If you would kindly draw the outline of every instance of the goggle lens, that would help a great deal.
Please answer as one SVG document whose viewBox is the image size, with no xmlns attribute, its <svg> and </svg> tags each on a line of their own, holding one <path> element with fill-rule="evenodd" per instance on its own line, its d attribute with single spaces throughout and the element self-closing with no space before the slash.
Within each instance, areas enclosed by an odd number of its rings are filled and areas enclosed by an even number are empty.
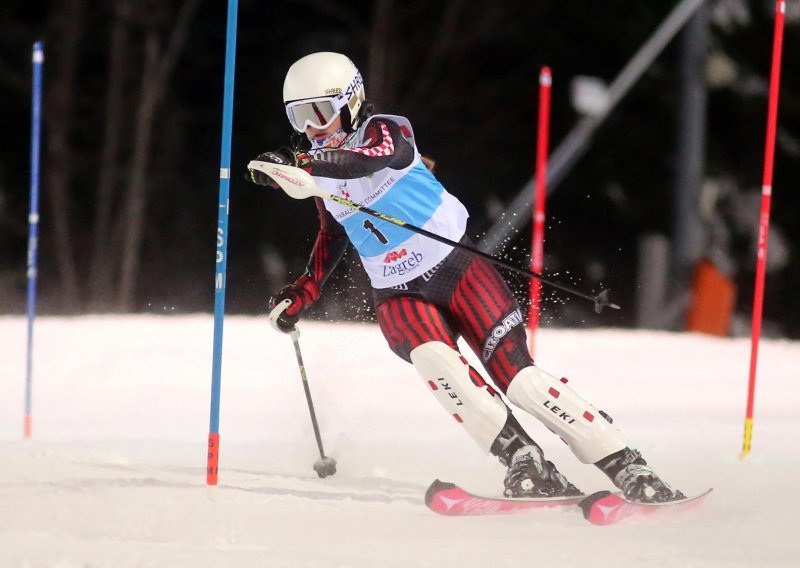
<svg viewBox="0 0 800 568">
<path fill-rule="evenodd" d="M 339 110 L 333 105 L 333 99 L 310 100 L 306 100 L 288 104 L 286 107 L 287 115 L 292 126 L 299 132 L 304 132 L 306 128 L 310 126 L 319 129 L 324 129 L 331 125 L 335 119 L 339 114 Z"/>
</svg>

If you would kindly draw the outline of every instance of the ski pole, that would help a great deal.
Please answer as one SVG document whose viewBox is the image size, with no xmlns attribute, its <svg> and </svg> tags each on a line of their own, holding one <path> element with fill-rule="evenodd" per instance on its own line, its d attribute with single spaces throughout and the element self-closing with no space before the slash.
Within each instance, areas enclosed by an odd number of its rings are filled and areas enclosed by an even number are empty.
<svg viewBox="0 0 800 568">
<path fill-rule="evenodd" d="M 608 297 L 609 289 L 605 289 L 593 296 L 554 281 L 538 273 L 515 266 L 478 249 L 452 240 L 364 206 L 341 197 L 327 192 L 315 185 L 310 174 L 299 168 L 254 160 L 248 164 L 248 169 L 254 169 L 263 172 L 276 182 L 291 198 L 300 199 L 314 196 L 337 202 L 345 206 L 432 239 L 447 245 L 464 250 L 518 274 L 537 279 L 544 283 L 578 297 L 593 301 L 596 314 L 601 312 L 604 307 L 620 309 L 618 305 L 610 302 Z"/>
<path fill-rule="evenodd" d="M 332 458 L 325 456 L 319 428 L 315 412 L 299 342 L 300 332 L 296 325 L 289 334 L 292 340 L 311 420 L 314 433 L 320 456 L 320 458 L 314 463 L 313 468 L 321 479 L 336 474 L 336 460 Z M 285 309 L 291 304 L 291 300 L 284 300 L 277 306 L 282 309 L 274 310 L 270 315 L 270 323 L 274 328 L 279 330 L 276 320 Z"/>
<path fill-rule="evenodd" d="M 328 476 L 336 474 L 336 460 L 332 458 L 325 456 L 310 390 L 303 360 L 299 344 L 299 331 L 295 328 L 291 335 L 303 385 L 312 424 L 320 456 L 320 458 L 314 463 L 313 468 L 320 478 L 324 478 Z"/>
</svg>

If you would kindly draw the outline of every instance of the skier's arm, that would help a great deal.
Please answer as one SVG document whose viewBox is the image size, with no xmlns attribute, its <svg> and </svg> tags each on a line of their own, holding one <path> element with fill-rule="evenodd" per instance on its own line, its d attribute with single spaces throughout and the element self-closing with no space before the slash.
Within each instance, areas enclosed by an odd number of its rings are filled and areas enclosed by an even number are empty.
<svg viewBox="0 0 800 568">
<path fill-rule="evenodd" d="M 336 266 L 343 256 L 349 241 L 343 228 L 325 208 L 321 199 L 315 197 L 314 200 L 318 209 L 320 221 L 320 229 L 305 272 L 294 282 L 286 286 L 269 299 L 270 320 L 279 331 L 290 333 L 294 330 L 302 311 L 311 306 L 321 296 L 321 289 Z"/>
<path fill-rule="evenodd" d="M 314 280 L 321 289 L 343 256 L 349 241 L 344 229 L 325 208 L 322 199 L 314 197 L 314 201 L 318 210 L 320 224 L 320 228 L 304 274 Z"/>
<path fill-rule="evenodd" d="M 389 120 L 377 120 L 370 123 L 364 134 L 365 144 L 359 147 L 328 150 L 316 154 L 311 164 L 310 173 L 315 176 L 339 179 L 353 179 L 368 176 L 384 168 L 401 169 L 407 167 L 414 160 L 414 150 L 412 145 L 403 135 L 399 125 Z"/>
</svg>

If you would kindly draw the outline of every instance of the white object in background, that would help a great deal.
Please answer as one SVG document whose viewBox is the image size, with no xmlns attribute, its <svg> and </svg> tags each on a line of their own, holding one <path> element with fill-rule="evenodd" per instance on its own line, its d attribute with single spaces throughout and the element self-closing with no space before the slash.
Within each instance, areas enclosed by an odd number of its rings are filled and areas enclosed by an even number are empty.
<svg viewBox="0 0 800 568">
<path fill-rule="evenodd" d="M 570 83 L 570 95 L 571 103 L 575 110 L 582 114 L 592 116 L 599 116 L 605 111 L 609 104 L 609 99 L 608 88 L 605 82 L 600 78 L 587 76 L 575 76 Z"/>
</svg>

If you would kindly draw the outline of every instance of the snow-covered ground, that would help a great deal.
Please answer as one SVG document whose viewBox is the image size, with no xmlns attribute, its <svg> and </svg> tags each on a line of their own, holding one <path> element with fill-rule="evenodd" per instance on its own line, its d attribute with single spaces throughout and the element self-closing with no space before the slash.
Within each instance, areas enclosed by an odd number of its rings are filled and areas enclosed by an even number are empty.
<svg viewBox="0 0 800 568">
<path fill-rule="evenodd" d="M 376 326 L 304 322 L 301 342 L 326 452 L 339 461 L 337 475 L 320 480 L 311 468 L 318 456 L 290 338 L 273 333 L 263 318 L 227 317 L 222 381 L 220 479 L 214 490 L 204 484 L 210 406 L 212 317 L 200 316 L 41 318 L 37 323 L 35 341 L 33 440 L 22 440 L 26 320 L 18 317 L 0 317 L 0 566 L 4 567 L 447 567 L 610 566 L 741 567 L 796 566 L 800 555 L 797 480 L 800 476 L 800 342 L 762 341 L 752 454 L 740 461 L 750 340 L 711 338 L 703 335 L 605 330 L 543 330 L 538 335 L 537 364 L 554 374 L 568 376 L 573 387 L 611 416 L 667 481 L 688 493 L 715 487 L 703 506 L 687 513 L 608 527 L 589 526 L 576 510 L 544 511 L 518 516 L 444 518 L 429 512 L 422 503 L 425 489 L 436 478 L 458 482 L 477 491 L 500 494 L 504 469 L 492 458 L 481 454 L 426 390 L 412 367 L 391 355 Z M 554 435 L 519 411 L 515 412 L 565 474 L 586 492 L 610 487 L 595 468 L 580 464 Z"/>
</svg>

